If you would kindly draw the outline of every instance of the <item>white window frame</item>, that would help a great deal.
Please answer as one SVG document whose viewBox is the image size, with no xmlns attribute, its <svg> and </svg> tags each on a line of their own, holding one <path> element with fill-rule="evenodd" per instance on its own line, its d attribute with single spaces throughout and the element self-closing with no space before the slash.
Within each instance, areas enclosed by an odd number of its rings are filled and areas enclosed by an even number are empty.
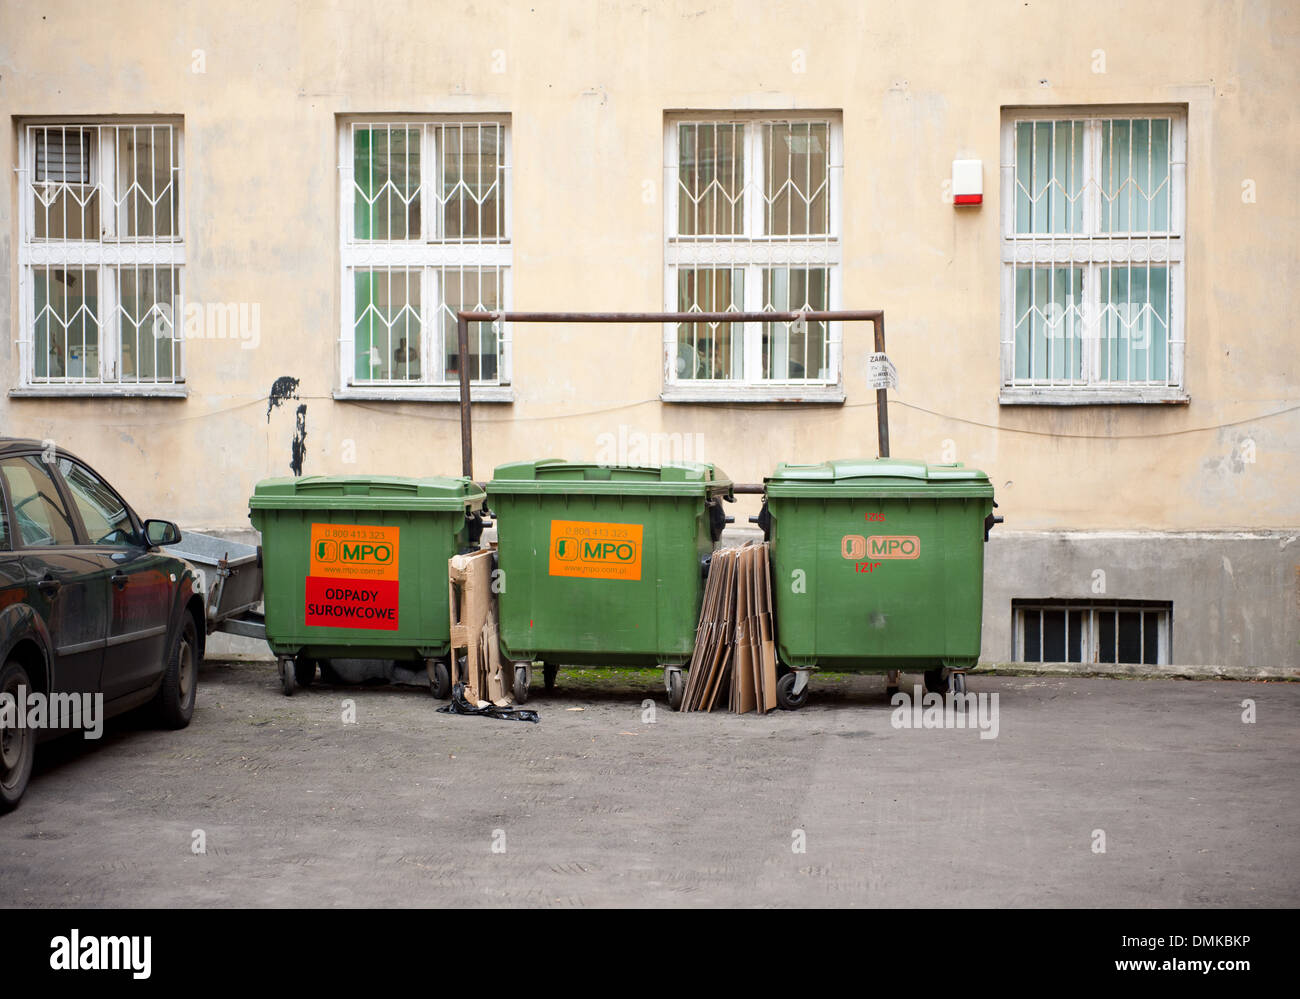
<svg viewBox="0 0 1300 999">
<path fill-rule="evenodd" d="M 19 119 L 18 124 L 19 256 L 18 307 L 19 382 L 8 392 L 11 397 L 55 397 L 134 396 L 173 398 L 186 396 L 186 354 L 183 330 L 186 277 L 186 245 L 185 150 L 183 118 L 163 115 L 122 116 L 57 116 Z M 98 370 L 95 376 L 37 378 L 35 371 L 35 304 L 36 270 L 47 266 L 93 270 L 97 273 Z M 90 149 L 90 184 L 99 189 L 100 238 L 80 240 L 35 238 L 35 190 L 36 150 L 35 130 L 59 127 L 95 130 L 96 138 Z M 115 149 L 102 139 L 105 130 L 139 127 L 171 127 L 177 164 L 172 180 L 177 216 L 174 236 L 131 237 L 119 235 L 126 194 L 116 190 Z M 171 320 L 177 355 L 173 377 L 168 381 L 124 380 L 120 371 L 121 323 L 117 280 L 124 268 L 155 268 L 176 270 L 175 295 Z"/>
<path fill-rule="evenodd" d="M 665 240 L 664 297 L 666 311 L 678 311 L 678 270 L 686 265 L 744 270 L 743 311 L 763 311 L 763 269 L 784 266 L 828 270 L 828 308 L 842 309 L 842 223 L 843 135 L 842 114 L 837 111 L 803 112 L 685 112 L 666 113 L 664 127 L 664 226 Z M 828 231 L 814 236 L 768 236 L 761 233 L 764 177 L 760 127 L 744 129 L 743 235 L 679 236 L 678 127 L 684 124 L 751 124 L 828 123 Z M 762 323 L 743 323 L 743 377 L 734 379 L 679 379 L 677 375 L 677 323 L 663 324 L 664 388 L 660 399 L 672 402 L 844 402 L 842 322 L 827 323 L 828 378 L 790 380 L 762 378 Z"/>
<path fill-rule="evenodd" d="M 1003 109 L 1001 139 L 1001 314 L 1001 385 L 999 401 L 1005 405 L 1060 405 L 1182 403 L 1190 401 L 1185 389 L 1186 271 L 1186 175 L 1187 117 L 1184 107 L 1163 105 L 1095 105 Z M 1170 122 L 1169 233 L 1099 233 L 1101 152 L 1100 123 L 1105 119 L 1169 118 Z M 1100 268 L 1132 261 L 1146 267 L 1146 261 L 1168 267 L 1169 306 L 1167 379 L 1128 383 L 1099 379 L 1101 342 Z M 1019 122 L 1084 121 L 1085 234 L 1016 234 L 1016 127 Z M 1017 266 L 1077 267 L 1083 269 L 1082 333 L 1082 380 L 1016 379 L 1015 375 L 1015 273 Z"/>
<path fill-rule="evenodd" d="M 1044 629 L 1040 626 L 1040 659 L 1028 661 L 1025 657 L 1025 614 L 1040 614 L 1044 612 L 1064 612 L 1067 631 L 1064 639 L 1067 658 L 1069 650 L 1068 626 L 1070 613 L 1083 613 L 1084 625 L 1080 644 L 1082 664 L 1104 664 L 1099 659 L 1099 619 L 1101 615 L 1124 613 L 1157 614 L 1157 662 L 1140 665 L 1169 665 L 1172 660 L 1172 636 L 1173 608 L 1171 603 L 1068 601 L 1017 601 L 1013 605 L 1013 662 L 1041 662 Z M 1142 620 L 1144 649 L 1145 616 Z M 1118 662 L 1116 665 L 1137 665 Z"/>
<path fill-rule="evenodd" d="M 501 310 L 510 310 L 513 300 L 512 179 L 512 128 L 509 114 L 439 115 L 395 114 L 350 114 L 337 116 L 339 177 L 340 331 L 337 347 L 339 379 L 333 397 L 344 400 L 447 402 L 459 399 L 458 384 L 444 381 L 444 353 L 441 341 L 439 276 L 447 269 L 484 267 L 499 270 L 501 277 Z M 354 182 L 353 136 L 355 128 L 384 126 L 420 127 L 420 238 L 388 241 L 355 239 L 353 230 L 356 189 Z M 420 272 L 421 355 L 426 365 L 422 381 L 363 381 L 355 378 L 355 287 L 352 273 L 359 269 L 400 269 Z M 443 223 L 434 191 L 441 190 L 440 161 L 434 150 L 434 125 L 490 125 L 501 127 L 503 140 L 502 235 L 491 240 L 444 239 L 440 231 Z M 511 323 L 499 322 L 498 378 L 471 382 L 471 399 L 482 402 L 513 402 Z M 480 332 L 471 324 L 471 341 Z"/>
</svg>

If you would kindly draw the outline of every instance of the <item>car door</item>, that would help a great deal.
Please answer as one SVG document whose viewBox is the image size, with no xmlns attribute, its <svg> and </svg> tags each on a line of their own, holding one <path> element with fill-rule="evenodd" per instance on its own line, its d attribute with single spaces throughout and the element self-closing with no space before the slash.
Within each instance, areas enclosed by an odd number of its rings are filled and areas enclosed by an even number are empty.
<svg viewBox="0 0 1300 999">
<path fill-rule="evenodd" d="M 56 463 L 60 477 L 83 529 L 86 554 L 97 562 L 109 583 L 109 626 L 102 673 L 102 688 L 107 701 L 135 692 L 155 682 L 163 670 L 168 625 L 175 582 L 168 557 L 148 546 L 141 528 L 126 503 L 103 479 L 82 463 L 61 455 Z"/>
<path fill-rule="evenodd" d="M 21 555 L 15 548 L 16 544 L 11 535 L 3 478 L 0 476 L 0 616 L 10 606 L 27 603 L 27 581 Z M 2 658 L 5 641 L 3 622 L 0 622 L 0 656 Z"/>
<path fill-rule="evenodd" d="M 9 516 L 10 543 L 20 558 L 28 592 L 27 599 L 46 626 L 52 644 L 51 687 L 54 692 L 99 692 L 108 628 L 109 582 L 96 560 L 79 547 L 74 522 L 48 468 L 38 454 L 0 459 L 0 474 Z"/>
</svg>

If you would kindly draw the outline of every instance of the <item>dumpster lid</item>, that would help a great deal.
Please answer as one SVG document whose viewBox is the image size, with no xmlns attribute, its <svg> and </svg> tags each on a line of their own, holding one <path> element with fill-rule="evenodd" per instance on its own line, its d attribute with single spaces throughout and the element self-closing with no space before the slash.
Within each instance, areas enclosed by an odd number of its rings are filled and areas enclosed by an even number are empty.
<svg viewBox="0 0 1300 999">
<path fill-rule="evenodd" d="M 469 478 L 435 477 L 414 478 L 382 475 L 369 476 L 352 475 L 272 478 L 257 483 L 250 501 L 250 509 L 339 509 L 455 511 L 480 505 L 485 497 L 482 489 Z"/>
<path fill-rule="evenodd" d="M 487 484 L 488 493 L 652 495 L 705 496 L 730 495 L 733 481 L 720 469 L 711 463 L 687 462 L 637 466 L 613 466 L 594 463 L 574 462 L 551 458 L 534 461 L 503 464 L 495 469 L 492 481 Z"/>
<path fill-rule="evenodd" d="M 909 489 L 920 495 L 928 495 L 939 489 L 946 493 L 958 493 L 962 495 L 992 495 L 992 487 L 985 472 L 958 464 L 928 464 L 924 462 L 897 458 L 841 459 L 812 464 L 780 463 L 774 473 L 764 481 L 768 489 L 779 495 L 783 486 L 805 491 L 819 492 L 823 489 L 865 491 Z"/>
</svg>

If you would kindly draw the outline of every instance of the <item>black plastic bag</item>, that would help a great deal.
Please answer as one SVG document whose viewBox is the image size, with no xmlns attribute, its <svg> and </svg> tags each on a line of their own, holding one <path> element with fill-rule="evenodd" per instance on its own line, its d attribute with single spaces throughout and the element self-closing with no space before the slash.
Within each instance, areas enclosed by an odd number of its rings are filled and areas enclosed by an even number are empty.
<svg viewBox="0 0 1300 999">
<path fill-rule="evenodd" d="M 468 702 L 464 695 L 465 683 L 456 683 L 453 688 L 451 699 L 448 704 L 437 709 L 438 712 L 455 714 L 484 716 L 504 720 L 515 720 L 536 723 L 540 721 L 537 711 L 513 707 L 500 707 L 490 704 L 481 708 Z"/>
</svg>

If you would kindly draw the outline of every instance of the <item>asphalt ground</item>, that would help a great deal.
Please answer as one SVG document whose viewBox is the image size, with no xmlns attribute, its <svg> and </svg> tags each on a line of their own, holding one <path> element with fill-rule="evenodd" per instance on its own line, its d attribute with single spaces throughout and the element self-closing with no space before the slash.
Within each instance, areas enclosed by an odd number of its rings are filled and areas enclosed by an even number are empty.
<svg viewBox="0 0 1300 999">
<path fill-rule="evenodd" d="M 442 714 L 425 689 L 315 685 L 285 699 L 269 662 L 206 662 L 193 721 L 183 732 L 159 731 L 138 715 L 110 721 L 101 740 L 66 737 L 40 745 L 31 785 L 19 810 L 0 819 L 0 904 L 8 906 L 1132 906 L 1143 907 L 1294 906 L 1300 903 L 1299 683 L 971 676 L 969 692 L 997 696 L 997 730 L 899 728 L 880 676 L 820 674 L 802 711 L 760 715 L 680 714 L 669 709 L 658 670 L 561 671 L 556 692 L 533 691 L 539 724 Z"/>
</svg>

